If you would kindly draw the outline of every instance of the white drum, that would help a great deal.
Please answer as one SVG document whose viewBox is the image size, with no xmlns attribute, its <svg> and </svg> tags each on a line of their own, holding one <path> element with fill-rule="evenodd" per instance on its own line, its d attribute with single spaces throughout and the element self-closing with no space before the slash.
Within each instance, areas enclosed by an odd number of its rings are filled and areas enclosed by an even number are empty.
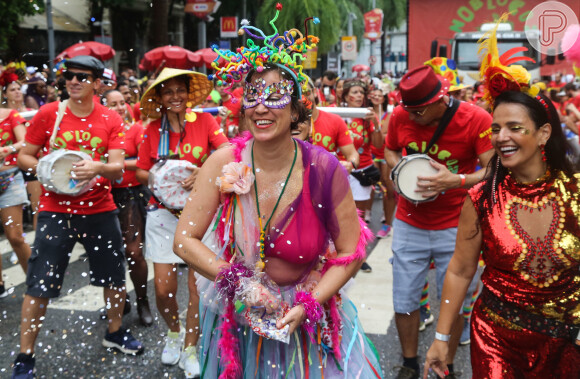
<svg viewBox="0 0 580 379">
<path fill-rule="evenodd" d="M 433 160 L 428 156 L 424 154 L 413 154 L 415 155 L 404 156 L 401 160 L 393 169 L 391 173 L 391 178 L 394 184 L 396 192 L 408 200 L 414 203 L 418 203 L 432 201 L 438 196 L 436 195 L 428 198 L 424 198 L 421 193 L 415 192 L 418 188 L 417 183 L 418 176 L 431 176 L 439 172 L 428 163 Z"/>
<path fill-rule="evenodd" d="M 94 160 L 91 156 L 84 152 L 62 149 L 60 149 L 42 157 L 39 161 L 37 167 L 37 178 L 47 191 L 72 196 L 77 196 L 86 192 L 92 188 L 97 181 L 96 177 L 83 185 L 79 185 L 79 181 L 75 179 L 71 173 L 73 168 L 73 164 L 82 160 Z"/>
<path fill-rule="evenodd" d="M 176 209 L 183 209 L 189 195 L 190 191 L 187 191 L 183 188 L 181 183 L 190 176 L 192 172 L 190 169 L 197 167 L 189 161 L 181 160 L 170 160 L 159 162 L 150 170 L 149 181 L 149 188 L 158 200 L 162 202 L 167 208 Z"/>
</svg>

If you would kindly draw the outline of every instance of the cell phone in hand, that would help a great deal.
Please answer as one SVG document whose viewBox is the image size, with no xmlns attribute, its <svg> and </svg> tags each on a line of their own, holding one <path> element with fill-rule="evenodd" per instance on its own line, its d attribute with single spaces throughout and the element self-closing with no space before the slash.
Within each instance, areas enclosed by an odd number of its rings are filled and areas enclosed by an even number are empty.
<svg viewBox="0 0 580 379">
<path fill-rule="evenodd" d="M 330 88 L 325 86 L 324 88 L 323 86 L 323 92 L 325 97 L 328 97 L 329 96 L 331 91 L 330 92 Z"/>
</svg>

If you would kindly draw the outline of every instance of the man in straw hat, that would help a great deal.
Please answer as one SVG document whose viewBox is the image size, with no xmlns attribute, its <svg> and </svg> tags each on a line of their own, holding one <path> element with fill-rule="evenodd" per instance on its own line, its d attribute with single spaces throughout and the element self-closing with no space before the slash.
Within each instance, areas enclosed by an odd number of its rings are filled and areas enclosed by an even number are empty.
<svg viewBox="0 0 580 379">
<path fill-rule="evenodd" d="M 395 109 L 389 122 L 385 158 L 392 169 L 400 162 L 401 156 L 416 153 L 426 154 L 433 160 L 429 164 L 438 172 L 431 176 L 417 176 L 417 193 L 422 194 L 425 199 L 436 197 L 432 202 L 412 202 L 403 197 L 399 197 L 396 218 L 393 224 L 394 233 L 392 247 L 394 255 L 393 268 L 393 297 L 396 323 L 401 343 L 404 362 L 399 372 L 399 378 L 418 378 L 419 366 L 417 354 L 420 318 L 419 305 L 422 290 L 429 268 L 431 259 L 434 259 L 437 272 L 438 292 L 440 296 L 444 275 L 454 250 L 459 214 L 467 189 L 483 178 L 485 169 L 474 172 L 479 158 L 482 167 L 486 167 L 493 153 L 490 141 L 491 117 L 486 112 L 471 104 L 454 100 L 448 95 L 449 81 L 436 75 L 430 66 L 422 66 L 412 70 L 401 79 L 399 105 Z M 458 314 L 449 357 L 450 371 L 462 328 L 463 318 Z M 431 141 L 447 111 L 446 126 L 439 138 Z"/>
<path fill-rule="evenodd" d="M 59 296 L 70 255 L 76 242 L 83 244 L 88 255 L 90 270 L 90 281 L 92 285 L 103 287 L 108 319 L 108 330 L 102 342 L 103 346 L 117 349 L 126 354 L 141 354 L 144 350 L 142 344 L 133 337 L 130 332 L 122 327 L 122 314 L 126 297 L 123 245 L 116 207 L 110 192 L 111 180 L 121 179 L 124 161 L 124 145 L 123 122 L 118 114 L 94 102 L 93 95 L 96 88 L 100 83 L 103 67 L 101 61 L 89 56 L 78 56 L 67 61 L 64 75 L 70 99 L 64 110 L 57 101 L 43 106 L 33 119 L 26 135 L 26 143 L 18 157 L 18 164 L 21 169 L 35 173 L 38 162 L 37 156 L 41 149 L 45 156 L 55 149 L 64 149 L 82 151 L 92 156 L 94 160 L 81 160 L 74 164 L 71 174 L 78 182 L 83 183 L 96 179 L 96 183 L 88 192 L 75 196 L 59 194 L 45 190 L 41 198 L 35 239 L 27 277 L 27 288 L 22 307 L 20 353 L 15 360 L 13 378 L 32 378 L 34 374 L 34 346 L 50 299 Z M 63 114 L 61 122 L 57 123 L 58 113 Z"/>
</svg>

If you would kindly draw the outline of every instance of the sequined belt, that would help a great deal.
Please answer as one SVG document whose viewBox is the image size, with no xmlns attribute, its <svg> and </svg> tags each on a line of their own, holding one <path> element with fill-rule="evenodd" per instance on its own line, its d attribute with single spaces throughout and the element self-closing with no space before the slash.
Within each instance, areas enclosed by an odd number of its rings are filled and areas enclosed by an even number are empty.
<svg viewBox="0 0 580 379">
<path fill-rule="evenodd" d="M 553 338 L 563 338 L 578 343 L 576 339 L 580 330 L 580 327 L 574 326 L 540 315 L 528 312 L 500 299 L 484 287 L 480 296 L 481 304 L 495 313 L 499 316 L 513 324 L 525 329 L 535 332 L 547 335 Z"/>
</svg>

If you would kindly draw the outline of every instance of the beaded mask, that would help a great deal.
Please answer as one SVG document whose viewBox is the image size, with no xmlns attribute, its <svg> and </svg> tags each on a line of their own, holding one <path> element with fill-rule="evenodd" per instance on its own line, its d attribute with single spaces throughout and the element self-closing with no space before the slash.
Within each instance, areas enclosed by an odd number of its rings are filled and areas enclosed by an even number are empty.
<svg viewBox="0 0 580 379">
<path fill-rule="evenodd" d="M 247 109 L 255 107 L 260 104 L 272 109 L 281 109 L 291 102 L 291 96 L 294 90 L 293 87 L 293 82 L 285 79 L 270 85 L 266 87 L 266 81 L 262 78 L 258 78 L 252 83 L 246 82 L 243 100 L 243 108 Z"/>
<path fill-rule="evenodd" d="M 240 82 L 252 69 L 261 73 L 268 64 L 278 66 L 290 75 L 296 84 L 296 96 L 301 99 L 301 84 L 305 86 L 306 78 L 303 69 L 302 61 L 306 58 L 306 53 L 308 49 L 314 48 L 319 41 L 318 37 L 308 34 L 308 21 L 312 20 L 315 24 L 319 24 L 319 19 L 314 17 L 307 18 L 304 22 L 304 34 L 296 28 L 282 32 L 278 31 L 275 23 L 283 7 L 279 2 L 276 6 L 276 13 L 274 17 L 269 23 L 272 29 L 271 35 L 256 27 L 251 26 L 248 20 L 242 20 L 241 27 L 238 32 L 239 35 L 248 34 L 247 46 L 243 46 L 233 51 L 220 49 L 214 44 L 211 49 L 218 54 L 218 58 L 212 62 L 212 66 L 216 71 L 215 75 L 208 75 L 209 80 L 217 79 L 217 85 L 226 85 L 225 91 L 231 95 L 231 91 L 236 82 Z"/>
</svg>

